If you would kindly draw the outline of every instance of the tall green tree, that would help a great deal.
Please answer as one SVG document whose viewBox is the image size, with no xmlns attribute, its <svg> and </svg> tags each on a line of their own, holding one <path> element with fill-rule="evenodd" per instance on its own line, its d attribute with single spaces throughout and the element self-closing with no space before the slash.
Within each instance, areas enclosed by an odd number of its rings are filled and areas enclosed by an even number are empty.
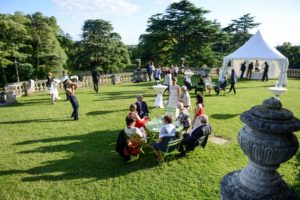
<svg viewBox="0 0 300 200">
<path fill-rule="evenodd" d="M 233 51 L 237 49 L 247 41 L 251 38 L 252 34 L 251 35 L 249 31 L 254 28 L 260 25 L 260 23 L 256 23 L 254 19 L 255 18 L 253 15 L 252 17 L 250 13 L 248 13 L 237 19 L 233 19 L 232 22 L 227 27 L 223 28 L 223 31 L 228 34 L 228 35 L 230 39 L 228 44 L 225 44 L 226 48 L 223 48 L 224 51 L 229 52 Z"/>
<path fill-rule="evenodd" d="M 126 47 L 122 42 L 118 33 L 112 32 L 113 28 L 109 22 L 99 19 L 95 20 L 89 20 L 85 21 L 83 28 L 83 40 L 79 42 L 79 47 L 78 52 L 76 58 L 76 62 L 80 69 L 89 69 L 89 70 L 97 68 L 99 70 L 106 73 L 109 72 L 119 71 L 124 68 L 126 64 L 130 63 L 128 51 Z"/>
<path fill-rule="evenodd" d="M 70 69 L 71 70 L 74 66 L 75 65 L 74 61 L 76 54 L 78 50 L 78 45 L 76 45 L 76 42 L 72 40 L 71 36 L 68 33 L 66 34 L 63 32 L 61 30 L 57 37 L 58 41 L 59 41 L 60 45 L 64 50 L 67 56 L 67 60 L 63 67 L 66 69 Z"/>
<path fill-rule="evenodd" d="M 161 13 L 151 16 L 148 23 L 147 33 L 141 36 L 139 46 L 142 51 L 142 59 L 148 59 L 155 60 L 158 62 L 167 64 L 174 63 L 179 63 L 181 58 L 185 58 L 188 63 L 193 66 L 199 66 L 205 63 L 210 66 L 214 66 L 221 62 L 217 59 L 213 49 L 213 45 L 225 38 L 221 30 L 219 23 L 206 19 L 205 16 L 209 11 L 202 8 L 198 8 L 193 4 L 187 0 L 183 0 L 177 3 L 172 3 L 166 10 L 164 14 Z"/>
<path fill-rule="evenodd" d="M 43 72 L 50 71 L 60 71 L 66 60 L 66 55 L 63 49 L 61 48 L 57 38 L 60 31 L 60 29 L 54 17 L 46 17 L 42 15 L 43 14 L 38 12 L 31 15 L 25 15 L 20 12 L 16 12 L 13 14 L 0 14 L 0 48 L 3 53 L 1 55 L 4 72 L 9 82 L 24 80 L 34 77 L 34 71 L 36 76 L 41 68 Z M 45 78 L 45 73 L 43 73 L 39 78 Z M 19 75 L 19 68 L 21 68 L 21 72 Z"/>
<path fill-rule="evenodd" d="M 38 12 L 30 16 L 31 22 L 31 26 L 30 26 L 32 37 L 33 57 L 32 61 L 36 67 L 36 72 L 40 71 L 40 67 L 44 67 L 43 71 L 52 71 L 56 73 L 60 73 L 64 64 L 65 64 L 67 58 L 65 52 L 61 47 L 57 37 L 59 33 L 60 29 L 58 26 L 54 17 L 45 17 L 42 13 Z"/>
<path fill-rule="evenodd" d="M 26 28 L 26 26 L 31 22 L 21 12 L 17 12 L 13 15 L 0 15 L 0 40 L 1 44 L 0 47 L 3 51 L 2 58 L 2 63 L 4 67 L 14 68 L 15 73 L 10 77 L 9 81 L 15 81 L 19 82 L 20 80 L 18 67 L 19 63 L 26 63 L 26 60 L 29 55 L 27 52 L 29 47 L 28 43 L 31 37 Z"/>
</svg>

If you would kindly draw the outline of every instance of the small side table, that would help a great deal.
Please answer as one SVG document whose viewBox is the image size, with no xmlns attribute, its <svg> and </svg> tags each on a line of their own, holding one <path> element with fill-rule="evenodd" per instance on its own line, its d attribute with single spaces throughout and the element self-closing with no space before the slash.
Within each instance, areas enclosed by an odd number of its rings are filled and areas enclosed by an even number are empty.
<svg viewBox="0 0 300 200">
<path fill-rule="evenodd" d="M 163 102 L 163 98 L 162 95 L 164 91 L 167 87 L 168 86 L 164 85 L 159 84 L 157 85 L 152 86 L 155 91 L 156 91 L 157 95 L 155 100 L 154 105 L 156 107 L 164 108 Z"/>
</svg>

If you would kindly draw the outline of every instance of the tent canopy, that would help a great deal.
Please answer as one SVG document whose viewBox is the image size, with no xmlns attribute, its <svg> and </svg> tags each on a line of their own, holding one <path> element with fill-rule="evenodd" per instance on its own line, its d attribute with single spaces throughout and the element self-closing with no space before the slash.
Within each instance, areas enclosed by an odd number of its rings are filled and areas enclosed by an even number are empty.
<svg viewBox="0 0 300 200">
<path fill-rule="evenodd" d="M 288 59 L 284 56 L 276 49 L 268 44 L 264 39 L 260 31 L 257 31 L 255 35 L 250 38 L 247 42 L 238 49 L 232 53 L 227 56 L 224 57 L 223 62 L 220 78 L 226 75 L 226 71 L 229 61 L 240 60 L 254 60 L 273 61 L 277 62 L 280 69 L 279 81 L 276 85 L 279 87 L 286 86 L 287 84 Z"/>
</svg>

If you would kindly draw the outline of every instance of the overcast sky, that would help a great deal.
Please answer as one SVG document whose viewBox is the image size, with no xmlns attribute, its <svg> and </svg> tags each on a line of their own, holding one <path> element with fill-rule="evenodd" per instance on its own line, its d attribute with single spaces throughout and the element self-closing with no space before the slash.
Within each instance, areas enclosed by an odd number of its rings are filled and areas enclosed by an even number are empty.
<svg viewBox="0 0 300 200">
<path fill-rule="evenodd" d="M 83 24 L 86 19 L 103 19 L 108 21 L 113 25 L 114 31 L 120 34 L 125 44 L 137 44 L 140 35 L 145 32 L 147 26 L 147 22 L 150 16 L 165 11 L 169 4 L 176 1 L 170 0 L 0 0 L 0 13 L 13 13 L 16 11 L 21 11 L 28 15 L 38 11 L 42 12 L 45 16 L 55 16 L 59 25 L 65 33 L 69 33 L 74 40 L 79 40 Z M 216 19 L 224 27 L 228 25 L 232 19 L 236 19 L 247 13 L 251 13 L 252 16 L 255 16 L 255 21 L 261 23 L 258 28 L 262 33 L 267 41 L 273 46 L 279 45 L 285 42 L 290 42 L 295 45 L 300 45 L 300 0 L 253 0 L 249 1 L 233 0 L 191 0 L 195 5 L 211 11 L 206 17 L 211 20 Z M 251 32 L 255 33 L 257 29 Z"/>
</svg>

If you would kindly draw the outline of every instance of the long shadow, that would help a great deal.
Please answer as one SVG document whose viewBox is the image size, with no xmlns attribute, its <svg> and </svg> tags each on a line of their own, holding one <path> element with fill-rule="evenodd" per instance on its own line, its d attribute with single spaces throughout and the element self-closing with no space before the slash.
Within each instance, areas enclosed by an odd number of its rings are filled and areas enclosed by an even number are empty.
<svg viewBox="0 0 300 200">
<path fill-rule="evenodd" d="M 136 83 L 125 85 L 125 87 L 135 87 L 140 86 L 147 87 L 145 86 L 151 87 L 151 86 L 156 84 L 157 83 L 152 80 L 151 82 L 147 81 L 149 82 L 142 82 Z M 163 83 L 163 81 L 160 82 Z"/>
<path fill-rule="evenodd" d="M 216 119 L 228 119 L 233 118 L 240 115 L 241 114 L 214 114 L 210 115 L 211 118 Z"/>
<path fill-rule="evenodd" d="M 299 170 L 297 175 L 296 173 L 296 182 L 293 186 L 293 188 L 298 195 L 300 199 L 300 172 Z M 297 152 L 296 157 L 297 161 L 296 166 L 298 166 L 299 169 L 300 167 L 300 152 L 298 149 L 298 154 Z"/>
<path fill-rule="evenodd" d="M 128 111 L 130 109 L 124 109 L 120 110 L 106 110 L 92 111 L 85 114 L 89 116 L 102 115 L 111 113 L 116 112 Z"/>
<path fill-rule="evenodd" d="M 91 100 L 94 101 L 120 101 L 120 99 L 124 100 L 128 99 L 132 99 L 132 103 L 136 102 L 136 95 L 140 93 L 136 92 L 134 94 L 130 95 L 125 95 L 121 93 L 119 94 L 112 95 L 109 97 L 99 97 L 99 99 Z M 151 97 L 155 97 L 156 95 L 155 93 L 151 94 L 147 93 L 143 93 L 143 97 L 145 98 L 146 96 L 146 98 Z"/>
<path fill-rule="evenodd" d="M 0 122 L 0 124 L 10 124 L 29 123 L 44 122 L 58 122 L 69 121 L 73 121 L 73 119 L 69 118 L 71 119 L 62 119 L 56 118 L 58 119 L 54 118 L 48 118 L 46 119 L 34 119 L 26 120 L 10 121 Z"/>
<path fill-rule="evenodd" d="M 115 152 L 115 142 L 119 131 L 97 131 L 95 132 L 91 132 L 87 134 L 76 136 L 70 136 L 44 139 L 40 140 L 30 140 L 14 144 L 17 145 L 27 145 L 39 143 L 43 143 L 43 146 L 30 150 L 20 152 L 18 153 L 22 154 L 65 152 L 69 153 L 69 157 L 63 159 L 51 160 L 43 163 L 39 166 L 25 170 L 11 169 L 13 170 L 0 171 L 0 176 L 20 174 L 21 173 L 26 174 L 30 176 L 20 179 L 25 182 L 40 181 L 56 181 L 86 178 L 92 178 L 96 180 L 117 177 L 136 171 L 146 169 L 157 166 L 153 154 L 142 154 L 139 159 L 130 163 L 125 163 Z M 55 141 L 59 143 L 58 145 L 55 145 Z M 68 144 L 61 144 L 62 142 L 66 142 Z M 49 146 L 44 146 L 46 142 Z"/>
</svg>

